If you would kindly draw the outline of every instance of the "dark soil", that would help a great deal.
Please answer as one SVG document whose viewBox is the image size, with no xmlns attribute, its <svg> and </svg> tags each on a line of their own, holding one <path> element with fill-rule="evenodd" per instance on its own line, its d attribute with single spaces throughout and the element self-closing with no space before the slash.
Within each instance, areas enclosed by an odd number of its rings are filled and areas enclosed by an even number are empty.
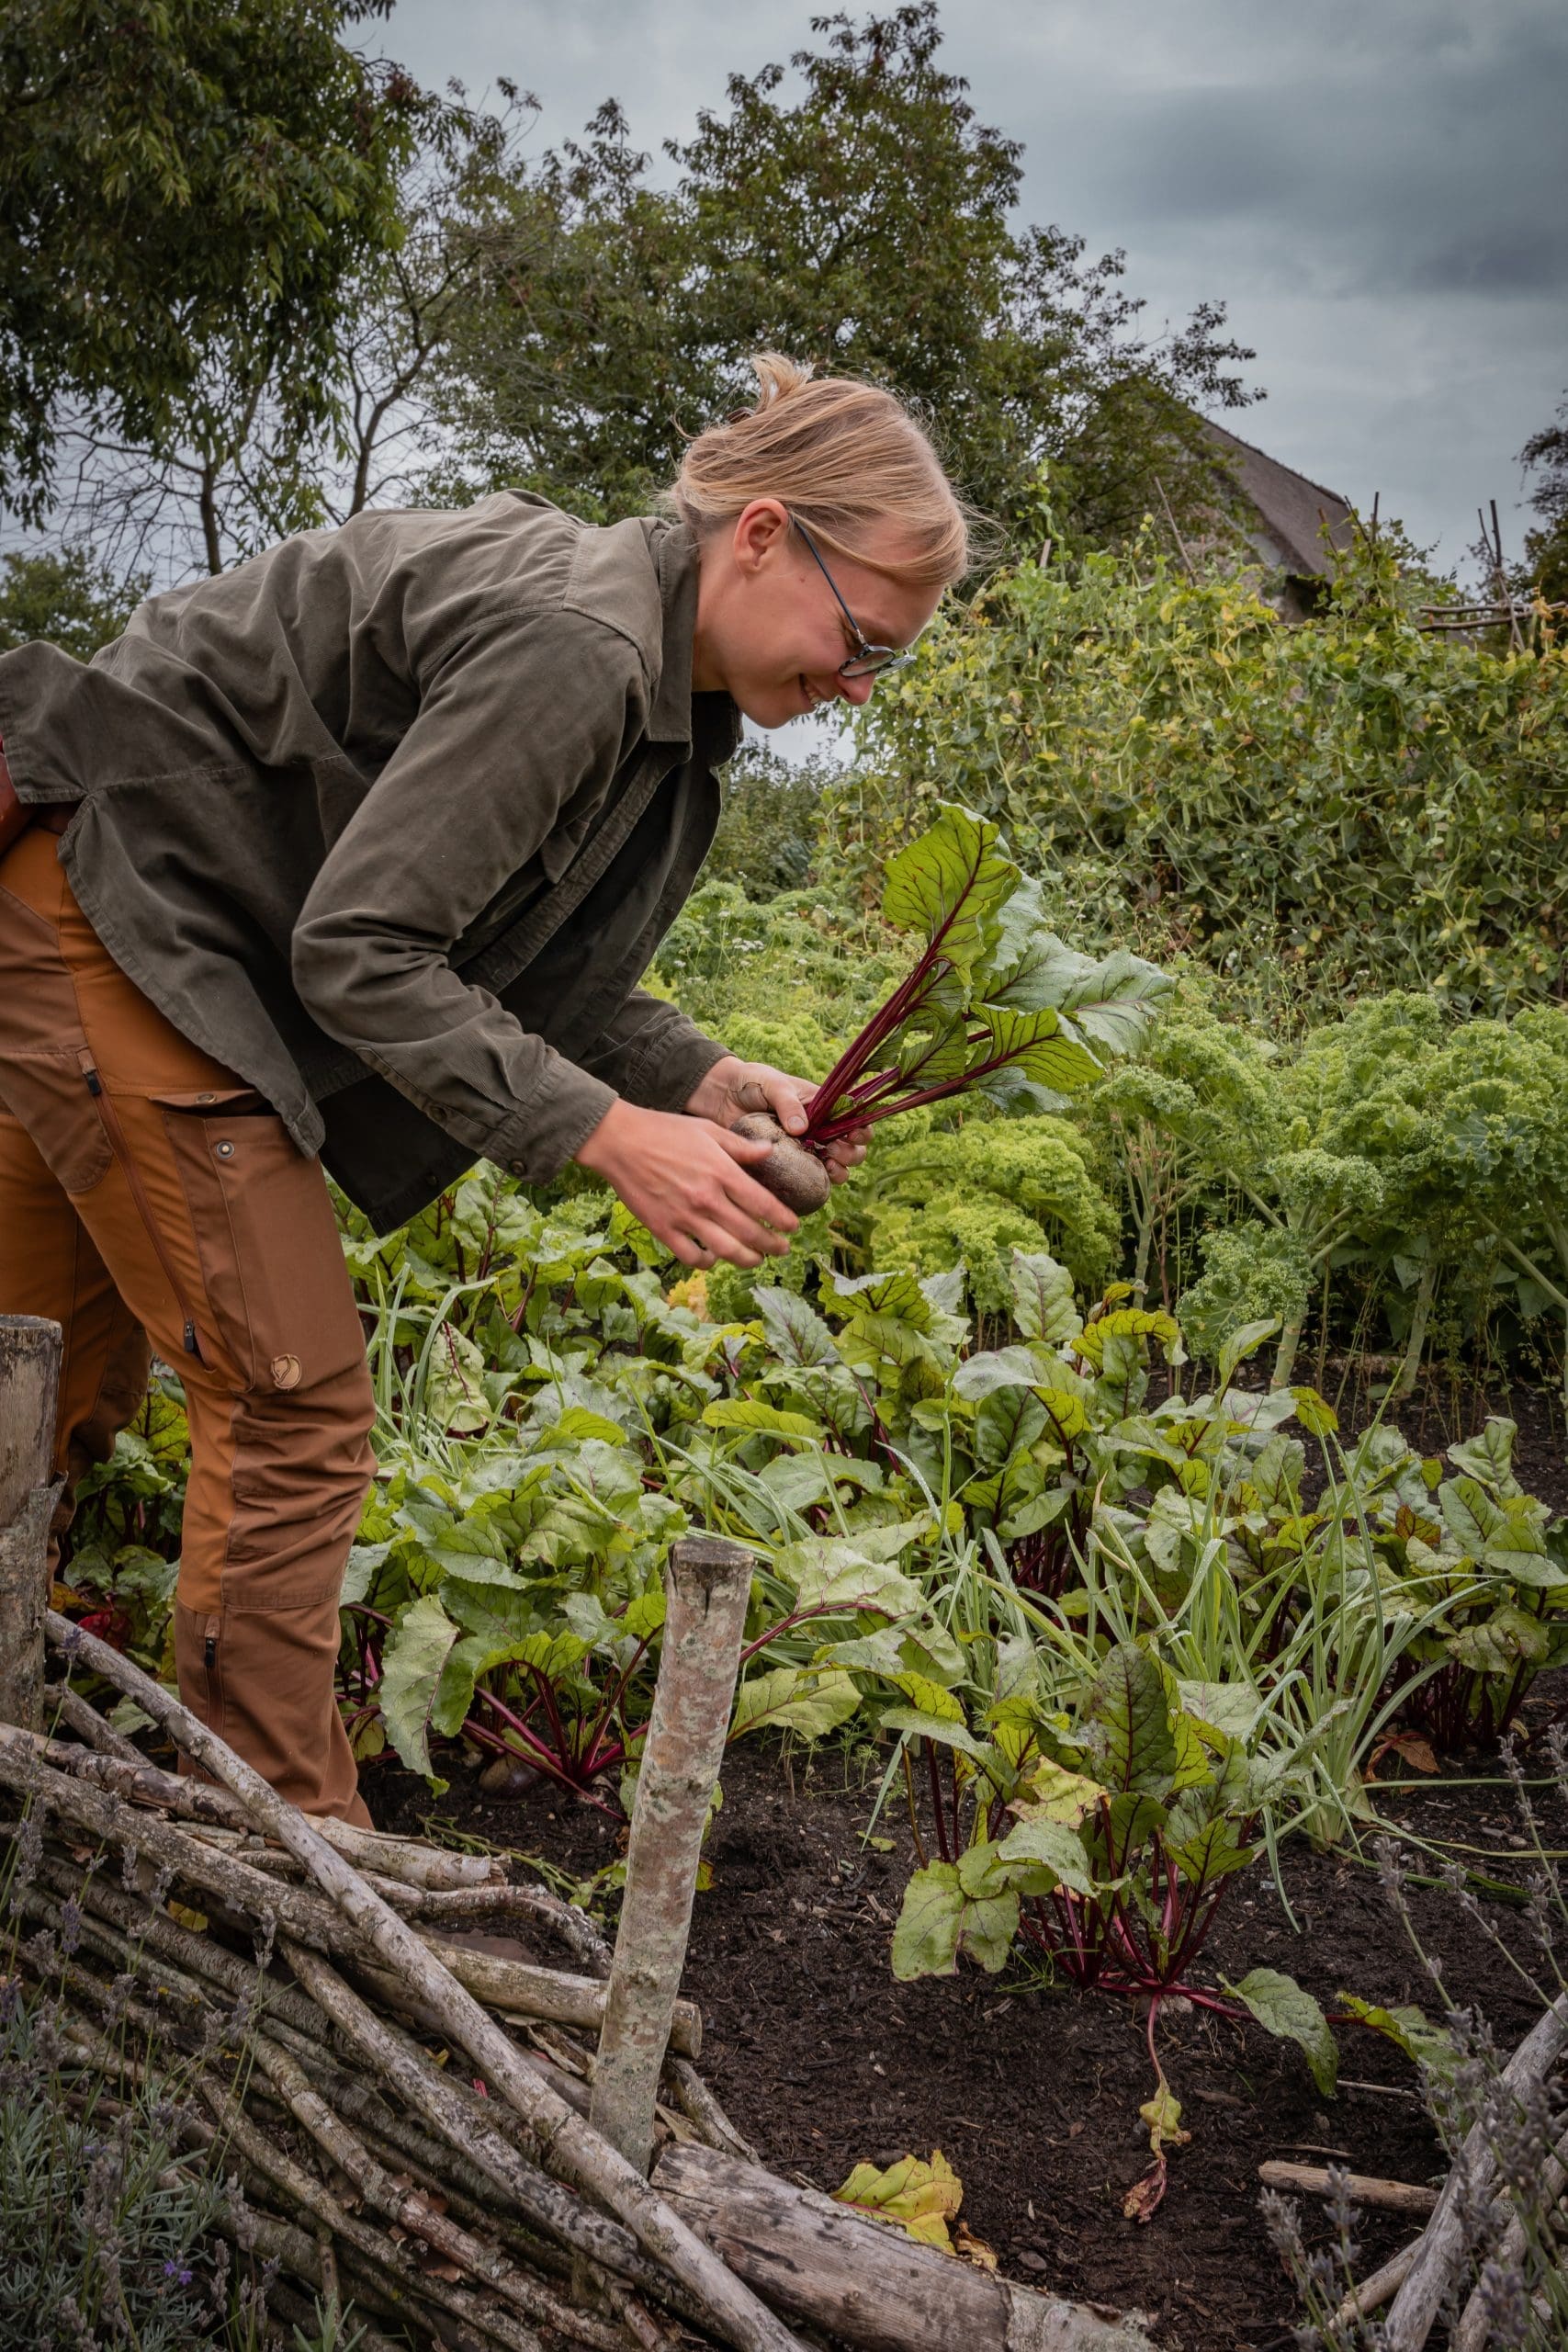
<svg viewBox="0 0 1568 2352">
<path fill-rule="evenodd" d="M 1340 2093 L 1324 2100 L 1294 2047 L 1172 2003 L 1158 2018 L 1159 2054 L 1193 2139 L 1172 2157 L 1168 2197 L 1146 2226 L 1123 2219 L 1122 2199 L 1150 2161 L 1137 2109 L 1154 2088 L 1141 2016 L 1125 2000 L 1043 1987 L 1017 1967 L 994 1979 L 967 1965 L 953 1978 L 896 1984 L 888 1961 L 892 1928 L 916 1853 L 903 1804 L 887 1805 L 874 1826 L 888 1851 L 865 1845 L 882 1763 L 868 1747 L 802 1757 L 743 1747 L 726 1758 L 724 1801 L 708 1842 L 714 1884 L 697 1899 L 685 1988 L 704 2009 L 704 2073 L 774 2170 L 831 2191 L 858 2162 L 942 2150 L 964 2182 L 964 2222 L 996 2250 L 1005 2273 L 1046 2289 L 1150 2312 L 1161 2343 L 1190 2352 L 1284 2352 L 1298 2309 L 1258 2212 L 1258 2164 L 1279 2156 L 1413 2182 L 1438 2180 L 1447 2165 L 1405 2060 L 1381 2036 L 1343 2024 Z M 1267 1963 L 1293 1974 L 1332 2010 L 1341 1989 L 1379 2003 L 1436 2006 L 1431 1986 L 1368 1858 L 1313 1852 L 1298 1840 L 1282 1856 L 1288 1913 L 1260 1864 L 1235 1881 L 1195 1979 L 1206 1986 Z M 518 1799 L 491 1800 L 462 1767 L 442 1798 L 391 1763 L 368 1769 L 364 1790 L 378 1822 L 390 1828 L 445 1824 L 587 1878 L 614 1859 L 625 1833 L 604 1815 L 540 1782 Z M 1523 1883 L 1525 1836 L 1495 1756 L 1468 1759 L 1431 1781 L 1389 1756 L 1382 1764 L 1383 1819 L 1425 1839 L 1484 1850 L 1463 1858 L 1496 1882 Z M 1505 2050 L 1527 2032 L 1540 2007 L 1504 1955 L 1527 1951 L 1518 1905 L 1489 1897 L 1472 1920 L 1442 1886 L 1409 1883 L 1416 1933 L 1441 1963 L 1450 1999 L 1483 2014 Z M 1492 1399 L 1428 1394 L 1397 1417 L 1414 1442 L 1434 1453 L 1499 1409 L 1518 1421 L 1517 1476 L 1558 1510 L 1568 1509 L 1560 1403 L 1523 1390 Z M 1359 2229 L 1363 2276 L 1415 2233 L 1408 2220 L 1367 2211 Z M 1540 1730 L 1568 1709 L 1567 1672 L 1542 1679 L 1525 1710 L 1540 1774 Z M 1568 1848 L 1568 1805 L 1538 1790 L 1547 1847 Z M 1320 2207 L 1307 2199 L 1301 2216 L 1309 2245 L 1327 2241 Z M 1348 1430 L 1365 1419 L 1366 1398 L 1340 1397 Z"/>
<path fill-rule="evenodd" d="M 1169 2004 L 1159 2018 L 1160 2055 L 1194 2139 L 1174 2157 L 1166 2201 L 1146 2227 L 1122 2218 L 1122 2199 L 1149 2162 L 1137 2109 L 1153 2089 L 1141 2018 L 1124 2000 L 1041 1988 L 1018 1970 L 897 1984 L 889 1968 L 891 1929 L 914 1858 L 908 1817 L 889 1807 L 874 1826 L 891 1851 L 863 1845 L 877 1782 L 858 1779 L 865 1751 L 809 1761 L 739 1747 L 726 1760 L 724 1804 L 709 1841 L 714 1884 L 697 1901 L 685 1987 L 705 2016 L 705 2073 L 773 2168 L 831 2191 L 858 2161 L 942 2150 L 964 2181 L 964 2219 L 1013 2276 L 1053 2290 L 1152 2312 L 1162 2340 L 1187 2352 L 1258 2352 L 1287 2342 L 1294 2299 L 1258 2217 L 1258 2164 L 1280 2156 L 1414 2182 L 1440 2178 L 1445 2162 L 1401 2055 L 1382 2038 L 1349 2024 L 1340 2028 L 1344 2082 L 1334 2101 L 1321 2098 L 1294 2047 Z M 1294 1925 L 1259 1866 L 1238 1880 L 1198 1975 L 1206 1984 L 1266 1963 L 1292 1973 L 1331 2009 L 1341 1988 L 1379 2003 L 1433 2003 L 1431 1987 L 1371 1868 L 1346 1855 L 1315 1855 L 1301 1844 L 1286 1849 L 1283 1873 Z M 466 1773 L 439 1800 L 398 1768 L 373 1768 L 365 1789 L 378 1823 L 397 1828 L 440 1821 L 587 1876 L 615 1856 L 619 1834 L 604 1817 L 539 1785 L 517 1800 L 489 1800 Z M 1440 1959 L 1451 1999 L 1482 2010 L 1504 2048 L 1519 2041 L 1539 2010 L 1487 1932 L 1521 1945 L 1519 1909 L 1494 1900 L 1475 1925 L 1443 1889 L 1412 1884 L 1408 1898 L 1422 1941 Z M 1521 1828 L 1506 1789 L 1408 1780 L 1391 1758 L 1384 1817 L 1426 1838 L 1486 1848 L 1496 1878 L 1522 1880 Z M 1369 2211 L 1360 2226 L 1363 2273 L 1403 2244 L 1412 2225 Z M 1568 1844 L 1568 1810 L 1552 1798 L 1541 1814 L 1545 1838 Z M 1527 1711 L 1538 1728 L 1568 1694 L 1541 1688 Z M 1310 2244 L 1327 2235 L 1310 2199 L 1303 2213 Z"/>
</svg>

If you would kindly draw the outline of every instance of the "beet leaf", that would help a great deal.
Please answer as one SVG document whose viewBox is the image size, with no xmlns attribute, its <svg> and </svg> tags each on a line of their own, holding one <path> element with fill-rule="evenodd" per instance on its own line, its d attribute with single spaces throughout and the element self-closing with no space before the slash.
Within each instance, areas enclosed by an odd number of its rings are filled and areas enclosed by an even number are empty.
<svg viewBox="0 0 1568 2352">
<path fill-rule="evenodd" d="M 997 826 L 958 804 L 942 803 L 933 825 L 890 861 L 882 904 L 885 919 L 924 943 L 914 967 L 840 1058 L 813 1098 L 804 1144 L 822 1148 L 852 1128 L 973 1091 L 1016 1113 L 1056 1110 L 1101 1074 L 1102 1057 L 1134 1051 L 1173 983 L 1158 968 L 1122 949 L 1098 961 L 1071 949 L 1047 926 L 1040 885 L 1010 860 Z"/>
</svg>

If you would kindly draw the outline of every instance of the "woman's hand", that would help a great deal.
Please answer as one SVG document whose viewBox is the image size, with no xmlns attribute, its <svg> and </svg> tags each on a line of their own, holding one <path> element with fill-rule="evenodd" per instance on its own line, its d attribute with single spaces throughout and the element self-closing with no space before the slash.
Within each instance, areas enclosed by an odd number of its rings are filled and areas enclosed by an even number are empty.
<svg viewBox="0 0 1568 2352">
<path fill-rule="evenodd" d="M 685 1265 L 707 1268 L 721 1257 L 742 1268 L 755 1267 L 765 1255 L 786 1255 L 788 1235 L 800 1222 L 777 1196 L 746 1171 L 767 1158 L 771 1146 L 730 1134 L 726 1126 L 705 1118 L 644 1109 L 618 1100 L 574 1156 L 580 1164 L 603 1177 L 632 1212 Z"/>
<path fill-rule="evenodd" d="M 795 1077 L 768 1065 L 728 1057 L 713 1067 L 684 1106 L 686 1114 L 728 1127 L 747 1113 L 770 1112 L 787 1134 L 799 1135 L 807 1125 L 807 1106 L 818 1090 L 814 1081 Z M 829 1145 L 821 1155 L 832 1183 L 842 1183 L 852 1169 L 864 1159 L 870 1128 L 862 1126 Z"/>
</svg>

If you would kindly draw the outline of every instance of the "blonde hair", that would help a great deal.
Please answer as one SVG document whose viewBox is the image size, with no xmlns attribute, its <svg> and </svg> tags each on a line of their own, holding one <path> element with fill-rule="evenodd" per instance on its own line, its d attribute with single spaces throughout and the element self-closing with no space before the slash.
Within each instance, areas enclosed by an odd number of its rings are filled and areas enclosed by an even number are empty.
<svg viewBox="0 0 1568 2352">
<path fill-rule="evenodd" d="M 959 580 L 971 565 L 971 516 L 953 488 L 925 432 L 894 394 L 856 378 L 815 378 L 810 369 L 776 354 L 763 353 L 750 360 L 760 386 L 755 405 L 698 433 L 690 443 L 665 503 L 700 535 L 737 517 L 753 499 L 781 500 L 825 549 L 897 579 L 929 585 Z M 866 540 L 890 526 L 909 551 L 897 557 L 872 554 Z"/>
</svg>

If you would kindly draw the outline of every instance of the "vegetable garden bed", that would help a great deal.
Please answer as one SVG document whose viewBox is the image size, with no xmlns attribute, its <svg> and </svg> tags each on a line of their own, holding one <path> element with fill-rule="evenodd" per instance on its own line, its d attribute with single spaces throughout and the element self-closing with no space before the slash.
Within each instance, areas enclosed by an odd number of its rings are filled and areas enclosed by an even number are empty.
<svg viewBox="0 0 1568 2352">
<path fill-rule="evenodd" d="M 1146 2229 L 1122 2217 L 1122 2199 L 1149 2162 L 1137 2111 L 1149 2088 L 1144 2038 L 1127 2004 L 1044 1989 L 1021 1968 L 895 1984 L 888 1964 L 893 1925 L 915 1854 L 902 1808 L 885 1808 L 874 1830 L 888 1851 L 863 1843 L 878 1779 L 862 1758 L 738 1747 L 726 1758 L 723 1806 L 709 1840 L 713 1886 L 698 1898 L 684 1986 L 705 2018 L 705 2068 L 729 2113 L 775 2172 L 834 2191 L 858 2162 L 942 2151 L 964 2182 L 963 2220 L 1015 2278 L 1155 2316 L 1158 2339 L 1189 2352 L 1284 2352 L 1300 2309 L 1258 2213 L 1258 2165 L 1281 2156 L 1411 2182 L 1440 2181 L 1447 2164 L 1405 2060 L 1376 2033 L 1345 2034 L 1341 2088 L 1325 2101 L 1294 2048 L 1262 2032 L 1165 2008 L 1161 2047 L 1194 2139 L 1172 2157 L 1169 2193 Z M 1294 1928 L 1258 1865 L 1205 1956 L 1228 1975 L 1265 1962 L 1295 1975 L 1330 2008 L 1341 1988 L 1381 2004 L 1431 2003 L 1431 1991 L 1371 1867 L 1292 1840 L 1282 1858 Z M 465 1773 L 436 1801 L 423 1782 L 390 1763 L 367 1775 L 367 1794 L 381 1826 L 410 1830 L 426 1816 L 587 1877 L 615 1857 L 615 1825 L 540 1783 L 519 1797 L 495 1799 Z M 1475 1783 L 1496 1761 L 1469 1759 L 1428 1781 L 1393 1758 L 1385 1817 L 1429 1838 L 1508 1855 L 1497 1875 L 1522 1881 L 1517 1823 L 1506 1789 Z M 1488 1935 L 1439 1887 L 1411 1885 L 1411 1910 L 1456 2002 L 1479 2007 L 1505 2049 L 1528 2031 L 1540 2007 L 1502 1965 Z M 1365 2273 L 1410 2239 L 1416 2225 L 1398 2214 L 1367 2211 L 1357 2227 Z M 1568 1672 L 1544 1678 L 1525 1709 L 1533 1729 L 1568 1703 Z M 1552 1843 L 1568 1846 L 1568 1808 L 1553 1802 L 1540 1816 Z M 1483 1915 L 1505 1936 L 1518 1934 L 1517 1907 L 1491 1900 Z M 1328 2241 L 1319 2207 L 1305 2199 L 1302 2216 L 1310 2245 Z"/>
</svg>

